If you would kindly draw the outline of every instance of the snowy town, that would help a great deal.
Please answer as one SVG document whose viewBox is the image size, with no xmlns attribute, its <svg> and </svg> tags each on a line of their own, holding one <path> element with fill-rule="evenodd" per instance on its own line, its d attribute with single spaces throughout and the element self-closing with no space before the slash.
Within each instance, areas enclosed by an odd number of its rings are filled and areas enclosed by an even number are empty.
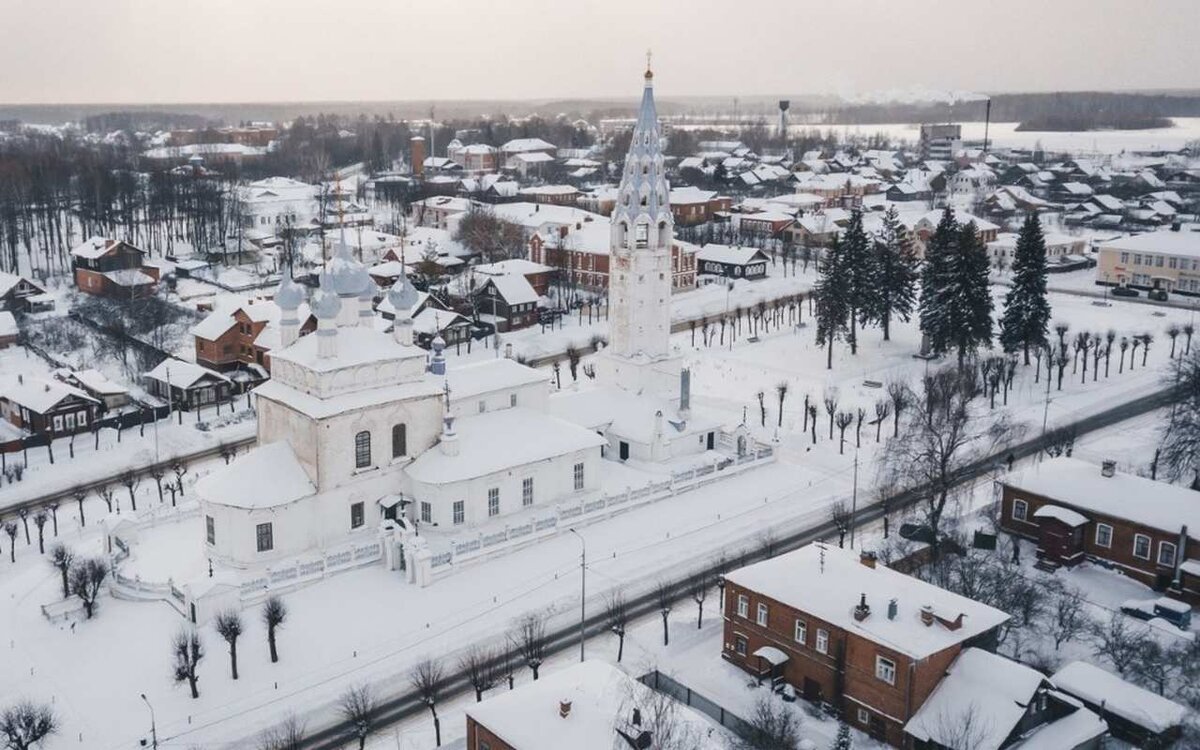
<svg viewBox="0 0 1200 750">
<path fill-rule="evenodd" d="M 1200 748 L 1200 474 L 1200 90 L 1197 6 L 1160 0 L 1141 10 L 1102 2 L 1127 51 L 1079 79 L 1061 54 L 1041 51 L 1038 76 L 980 66 L 954 72 L 925 50 L 920 79 L 876 57 L 846 68 L 847 90 L 833 95 L 795 50 L 757 61 L 748 41 L 729 42 L 753 69 L 717 73 L 673 29 L 590 9 L 481 8 L 493 33 L 579 36 L 580 24 L 603 29 L 604 53 L 554 69 L 535 57 L 514 84 L 509 61 L 470 67 L 493 93 L 455 83 L 457 62 L 443 55 L 432 83 L 379 73 L 380 93 L 356 101 L 310 83 L 259 96 L 258 71 L 221 67 L 226 96 L 181 93 L 152 70 L 93 97 L 0 80 L 0 180 L 0 645 L 0 749 L 33 750 L 167 748 L 237 750 L 1155 750 Z M 916 24 L 897 9 L 869 19 L 832 7 L 821 19 L 859 26 L 885 50 Z M 458 21 L 453 11 L 354 3 L 363 18 Z M 331 60 L 307 51 L 287 77 L 323 81 Z M 1176 49 L 1171 78 L 1133 53 L 1140 45 Z M 296 16 L 344 30 L 348 21 L 304 4 Z M 984 4 L 967 2 L 955 28 L 972 37 Z M 5 67 L 33 64 L 25 40 L 0 55 Z M 145 22 L 191 26 L 184 12 L 161 9 Z M 189 53 L 155 63 L 186 80 Z M 1070 0 L 1049 15 L 1093 7 Z M 492 54 L 517 45 L 491 35 Z M 339 69 L 329 85 L 357 86 Z"/>
</svg>

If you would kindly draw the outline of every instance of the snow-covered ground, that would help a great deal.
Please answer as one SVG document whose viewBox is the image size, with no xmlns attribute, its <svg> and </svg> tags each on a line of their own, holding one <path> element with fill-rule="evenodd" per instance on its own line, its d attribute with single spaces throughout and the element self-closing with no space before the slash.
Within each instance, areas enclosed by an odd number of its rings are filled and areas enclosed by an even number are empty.
<svg viewBox="0 0 1200 750">
<path fill-rule="evenodd" d="M 58 599 L 57 573 L 19 540 L 17 561 L 0 575 L 0 597 L 11 603 L 0 618 L 0 642 L 9 642 L 9 677 L 0 687 L 0 704 L 22 695 L 54 701 L 64 728 L 47 748 L 84 747 L 126 749 L 146 734 L 148 716 L 138 694 L 144 692 L 156 707 L 159 735 L 179 746 L 244 747 L 242 740 L 291 711 L 307 717 L 314 728 L 331 719 L 331 704 L 348 685 L 372 681 L 393 692 L 405 689 L 407 667 L 426 656 L 447 654 L 478 639 L 495 639 L 520 614 L 533 608 L 551 614 L 553 624 L 572 622 L 578 609 L 578 541 L 562 535 L 486 563 L 470 565 L 427 588 L 414 588 L 378 566 L 344 573 L 285 595 L 292 614 L 280 637 L 281 663 L 270 665 L 257 609 L 245 612 L 246 632 L 239 646 L 241 679 L 231 681 L 225 645 L 208 625 L 199 630 L 209 655 L 202 662 L 199 701 L 171 680 L 168 640 L 183 622 L 166 604 L 103 599 L 96 619 L 74 625 L 47 622 L 38 607 Z M 743 480 L 720 482 L 587 526 L 590 608 L 615 586 L 631 594 L 651 587 L 659 577 L 679 578 L 692 566 L 757 545 L 766 528 L 779 535 L 825 521 L 831 503 L 850 494 L 854 479 L 853 427 L 844 455 L 827 436 L 827 416 L 820 414 L 817 444 L 801 431 L 804 394 L 817 399 L 829 385 L 840 389 L 842 409 L 862 405 L 873 419 L 873 404 L 883 393 L 864 381 L 915 380 L 929 364 L 911 357 L 919 339 L 914 323 L 895 326 L 891 343 L 871 328 L 862 334 L 858 356 L 838 343 L 833 370 L 825 370 L 825 352 L 813 345 L 812 329 L 774 331 L 753 344 L 743 335 L 732 348 L 692 349 L 688 331 L 674 336 L 693 367 L 694 408 L 711 410 L 734 424 L 743 418 L 766 440 L 779 439 L 779 462 L 753 470 Z M 1102 409 L 1157 387 L 1168 354 L 1161 330 L 1172 317 L 1158 318 L 1151 307 L 1118 303 L 1102 308 L 1079 296 L 1051 295 L 1056 317 L 1078 330 L 1158 333 L 1147 364 L 1118 376 L 1115 358 L 1109 378 L 1083 384 L 1068 369 L 1062 392 L 1052 391 L 1048 409 L 1050 424 Z M 143 531 L 126 572 L 157 580 L 165 567 L 193 573 L 201 566 L 199 524 L 191 517 Z M 1045 403 L 1044 383 L 1033 384 L 1032 368 L 1021 368 L 1009 399 L 1012 417 L 1040 429 Z M 861 495 L 873 491 L 874 428 L 864 425 L 858 480 Z M 99 551 L 98 531 L 90 519 L 87 530 L 65 529 L 64 538 L 80 551 Z M 719 668 L 699 662 L 695 688 L 722 682 Z M 780 428 L 775 385 L 789 382 Z M 766 427 L 759 426 L 757 390 L 765 391 Z M 710 695 L 733 703 L 748 696 Z"/>
</svg>

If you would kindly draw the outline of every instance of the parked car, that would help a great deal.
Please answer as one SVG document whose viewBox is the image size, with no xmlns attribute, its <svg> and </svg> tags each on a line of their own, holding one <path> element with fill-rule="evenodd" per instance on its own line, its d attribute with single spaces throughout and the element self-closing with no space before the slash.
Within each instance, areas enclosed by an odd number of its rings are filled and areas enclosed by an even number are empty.
<svg viewBox="0 0 1200 750">
<path fill-rule="evenodd" d="M 1111 293 L 1113 296 L 1126 297 L 1136 297 L 1140 296 L 1137 290 L 1124 286 L 1117 286 L 1112 289 Z"/>
<path fill-rule="evenodd" d="M 1121 611 L 1129 616 L 1148 621 L 1154 619 L 1162 619 L 1179 628 L 1185 630 L 1190 629 L 1191 619 L 1191 606 L 1185 603 L 1168 597 L 1161 597 L 1154 600 L 1127 600 L 1121 606 Z"/>
<path fill-rule="evenodd" d="M 1164 302 L 1168 300 L 1168 291 L 1161 289 L 1153 289 L 1148 291 L 1148 298 L 1155 301 L 1160 301 Z"/>
</svg>

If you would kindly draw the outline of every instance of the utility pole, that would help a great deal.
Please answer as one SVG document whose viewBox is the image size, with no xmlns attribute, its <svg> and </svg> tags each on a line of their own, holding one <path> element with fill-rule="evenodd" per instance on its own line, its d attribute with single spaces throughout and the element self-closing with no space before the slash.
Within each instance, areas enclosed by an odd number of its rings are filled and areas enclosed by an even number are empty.
<svg viewBox="0 0 1200 750">
<path fill-rule="evenodd" d="M 858 450 L 856 447 L 853 466 L 852 503 L 850 526 L 850 549 L 853 550 L 855 545 L 856 519 L 857 495 L 858 457 Z"/>
<path fill-rule="evenodd" d="M 579 540 L 581 544 L 581 560 L 580 564 L 581 572 L 581 598 L 580 611 L 579 634 L 580 660 L 582 663 L 585 659 L 585 632 L 586 610 L 586 544 L 584 539 L 581 534 L 573 528 L 569 528 L 570 533 L 574 534 Z"/>
</svg>

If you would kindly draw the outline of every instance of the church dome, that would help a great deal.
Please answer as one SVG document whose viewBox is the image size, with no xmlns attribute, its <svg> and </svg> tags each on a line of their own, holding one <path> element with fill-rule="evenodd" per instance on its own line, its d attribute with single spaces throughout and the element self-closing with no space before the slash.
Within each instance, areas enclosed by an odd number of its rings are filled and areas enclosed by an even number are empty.
<svg viewBox="0 0 1200 750">
<path fill-rule="evenodd" d="M 275 295 L 275 303 L 283 310 L 296 310 L 304 301 L 305 296 L 304 289 L 292 279 L 289 272 L 285 272 L 280 284 Z"/>
<path fill-rule="evenodd" d="M 313 293 L 311 301 L 311 306 L 314 316 L 319 320 L 332 320 L 336 319 L 341 309 L 341 301 L 338 295 L 325 286 L 330 276 L 323 279 L 322 287 Z"/>
<path fill-rule="evenodd" d="M 365 266 L 350 255 L 347 247 L 343 243 L 338 249 L 333 258 L 328 262 L 326 270 L 330 290 L 339 295 L 357 297 L 367 289 L 371 280 L 368 272 Z"/>
<path fill-rule="evenodd" d="M 390 289 L 387 296 L 389 302 L 397 314 L 403 311 L 411 311 L 416 304 L 419 296 L 418 292 L 408 279 L 406 275 L 402 273 L 399 278 Z"/>
</svg>

